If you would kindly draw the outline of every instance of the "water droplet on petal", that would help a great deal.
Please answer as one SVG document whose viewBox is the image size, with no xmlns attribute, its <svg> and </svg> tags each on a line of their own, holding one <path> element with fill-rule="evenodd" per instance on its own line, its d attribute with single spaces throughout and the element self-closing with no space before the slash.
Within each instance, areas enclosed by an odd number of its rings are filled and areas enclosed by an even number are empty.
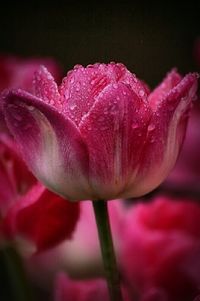
<svg viewBox="0 0 200 301">
<path fill-rule="evenodd" d="M 144 90 L 140 90 L 139 92 L 139 96 L 143 97 L 145 94 Z"/>
<path fill-rule="evenodd" d="M 75 80 L 73 76 L 70 80 L 70 83 L 73 84 Z"/>
<path fill-rule="evenodd" d="M 117 83 L 114 83 L 113 86 L 114 89 L 117 89 L 118 87 Z"/>
<path fill-rule="evenodd" d="M 71 103 L 69 105 L 69 109 L 73 111 L 77 106 L 75 105 L 77 104 Z"/>
<path fill-rule="evenodd" d="M 80 91 L 80 85 L 81 84 L 77 83 L 76 88 L 76 92 Z"/>
<path fill-rule="evenodd" d="M 138 123 L 133 123 L 132 126 L 133 129 L 137 129 L 139 127 Z"/>
<path fill-rule="evenodd" d="M 155 129 L 155 125 L 153 124 L 149 124 L 148 129 L 148 131 L 153 131 Z"/>
<path fill-rule="evenodd" d="M 128 93 L 125 91 L 122 92 L 124 96 L 125 95 Z"/>
<path fill-rule="evenodd" d="M 27 106 L 27 109 L 30 111 L 34 111 L 35 108 L 32 106 Z"/>
</svg>

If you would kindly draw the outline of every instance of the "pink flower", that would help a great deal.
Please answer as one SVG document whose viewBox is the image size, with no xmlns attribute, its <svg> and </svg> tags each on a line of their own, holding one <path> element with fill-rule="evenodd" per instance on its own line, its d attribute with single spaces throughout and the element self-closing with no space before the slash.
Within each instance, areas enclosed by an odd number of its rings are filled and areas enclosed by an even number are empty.
<svg viewBox="0 0 200 301">
<path fill-rule="evenodd" d="M 38 252 L 50 248 L 60 243 L 65 239 L 70 239 L 79 216 L 79 203 L 74 204 L 62 198 L 47 190 L 42 184 L 38 183 L 31 173 L 27 169 L 19 154 L 16 149 L 16 145 L 11 138 L 6 135 L 0 134 L 0 183 L 1 187 L 0 192 L 0 228 L 1 244 L 12 241 L 19 242 L 19 246 L 27 246 L 32 248 L 27 251 Z"/>
<path fill-rule="evenodd" d="M 110 300 L 106 283 L 103 279 L 97 278 L 98 279 L 82 280 L 73 280 L 68 277 L 63 273 L 59 273 L 56 278 L 55 289 L 55 301 L 95 301 L 93 300 L 100 301 L 108 301 Z M 123 290 L 123 300 L 126 301 L 131 300 L 125 290 Z"/>
<path fill-rule="evenodd" d="M 198 203 L 193 203 L 190 201 L 179 201 L 168 199 L 165 197 L 158 197 L 154 202 L 147 204 L 139 204 L 131 208 L 128 213 L 124 224 L 122 236 L 122 246 L 120 260 L 121 266 L 123 270 L 123 274 L 126 278 L 130 286 L 130 291 L 134 287 L 140 296 L 141 300 L 157 300 L 175 301 L 180 300 L 184 301 L 193 300 L 194 297 L 199 294 L 200 280 L 200 207 Z M 160 299 L 150 296 L 160 296 Z"/>
<path fill-rule="evenodd" d="M 50 73 L 43 67 L 37 72 L 34 81 L 35 96 L 21 90 L 11 91 L 5 96 L 4 108 L 8 126 L 19 144 L 24 158 L 32 172 L 50 189 L 71 200 L 128 198 L 142 195 L 152 190 L 163 181 L 175 163 L 178 154 L 184 137 L 188 110 L 197 90 L 197 74 L 188 74 L 183 78 L 174 70 L 168 75 L 159 87 L 149 94 L 147 87 L 121 64 L 111 63 L 107 65 L 103 64 L 88 65 L 88 67 L 76 66 L 73 71 L 69 72 L 59 88 Z"/>
<path fill-rule="evenodd" d="M 55 77 L 56 81 L 60 80 L 61 73 L 58 65 L 53 59 L 47 58 L 21 58 L 13 56 L 5 55 L 0 55 L 0 91 L 9 88 L 21 88 L 27 91 L 32 92 L 32 82 L 34 73 L 38 69 L 40 65 L 45 65 Z"/>
<path fill-rule="evenodd" d="M 69 278 L 65 275 L 65 274 L 61 273 L 57 276 L 55 288 L 55 301 L 94 301 L 92 300 L 103 301 L 101 300 L 109 301 L 109 297 L 106 282 L 102 279 L 80 280 L 73 280 Z"/>
</svg>

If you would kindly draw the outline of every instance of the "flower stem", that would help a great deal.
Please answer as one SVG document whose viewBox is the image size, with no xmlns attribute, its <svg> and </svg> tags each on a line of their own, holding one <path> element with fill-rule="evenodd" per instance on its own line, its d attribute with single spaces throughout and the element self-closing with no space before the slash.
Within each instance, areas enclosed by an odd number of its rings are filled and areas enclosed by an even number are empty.
<svg viewBox="0 0 200 301">
<path fill-rule="evenodd" d="M 108 213 L 107 205 L 107 201 L 101 200 L 97 200 L 99 201 L 93 201 L 93 206 L 95 214 L 96 221 L 100 243 L 104 266 L 107 282 L 109 292 L 111 301 L 122 301 L 122 296 L 120 286 L 120 280 L 119 273 L 117 267 L 117 263 L 113 245 L 111 230 Z"/>
</svg>

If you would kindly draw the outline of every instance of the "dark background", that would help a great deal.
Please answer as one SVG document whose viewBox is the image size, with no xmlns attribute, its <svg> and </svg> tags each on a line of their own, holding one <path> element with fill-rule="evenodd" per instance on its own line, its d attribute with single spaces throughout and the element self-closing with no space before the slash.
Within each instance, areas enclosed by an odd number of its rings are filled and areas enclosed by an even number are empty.
<svg viewBox="0 0 200 301">
<path fill-rule="evenodd" d="M 1 4 L 0 19 L 0 52 L 14 54 L 22 56 L 51 56 L 59 61 L 64 73 L 78 63 L 85 65 L 91 63 L 116 61 L 123 62 L 132 71 L 151 85 L 155 84 L 175 65 L 182 73 L 197 70 L 193 56 L 193 47 L 195 39 L 200 33 L 200 1 L 168 2 L 164 1 L 149 3 L 129 1 L 104 2 L 95 0 L 90 2 L 82 1 L 67 1 L 63 3 L 47 1 L 38 1 L 24 3 L 15 1 Z"/>
</svg>

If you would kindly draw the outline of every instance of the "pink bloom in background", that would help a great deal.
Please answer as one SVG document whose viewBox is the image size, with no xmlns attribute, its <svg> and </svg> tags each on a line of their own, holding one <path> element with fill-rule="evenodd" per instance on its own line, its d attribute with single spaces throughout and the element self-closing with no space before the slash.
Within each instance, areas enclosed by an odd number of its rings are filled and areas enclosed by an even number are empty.
<svg viewBox="0 0 200 301">
<path fill-rule="evenodd" d="M 139 204 L 129 209 L 125 220 L 121 238 L 122 242 L 122 247 L 120 261 L 124 276 L 128 281 L 130 293 L 132 289 L 137 291 L 141 299 L 146 301 L 155 300 L 175 301 L 179 300 L 184 301 L 192 300 L 199 294 L 200 282 L 200 208 L 199 204 L 184 200 L 178 201 L 164 197 L 159 197 L 151 203 L 147 204 Z"/>
<path fill-rule="evenodd" d="M 43 66 L 35 75 L 34 84 L 35 96 L 21 90 L 10 91 L 5 98 L 4 103 L 5 116 L 10 129 L 20 146 L 24 158 L 29 167 L 33 172 L 47 187 L 71 200 L 128 198 L 142 195 L 152 190 L 163 181 L 175 163 L 184 137 L 188 110 L 197 90 L 197 74 L 188 74 L 183 78 L 174 70 L 170 72 L 158 88 L 149 93 L 146 85 L 132 74 L 121 64 L 111 63 L 107 65 L 103 64 L 88 65 L 88 67 L 76 66 L 64 79 L 59 88 L 50 73 Z"/>
<path fill-rule="evenodd" d="M 61 80 L 61 71 L 59 66 L 57 62 L 50 58 L 27 58 L 27 59 L 9 55 L 4 55 L 0 54 L 0 93 L 5 89 L 14 88 L 20 88 L 30 92 L 32 92 L 32 85 L 34 73 L 38 69 L 41 64 L 47 67 L 53 75 L 57 83 Z M 0 107 L 0 130 L 6 131 L 7 129 L 5 124 L 1 106 Z"/>
<path fill-rule="evenodd" d="M 73 280 L 69 278 L 65 275 L 65 274 L 61 273 L 57 276 L 55 288 L 55 301 L 92 301 L 94 300 L 99 301 L 106 300 L 104 301 L 109 301 L 109 297 L 106 282 L 102 279 L 80 280 Z"/>
<path fill-rule="evenodd" d="M 28 171 L 17 150 L 16 145 L 12 139 L 5 134 L 0 134 L 0 182 L 1 186 L 0 193 L 0 214 L 1 220 L 0 224 L 1 240 L 1 245 L 7 241 L 19 241 L 19 246 L 22 242 L 26 242 L 26 246 L 31 246 L 31 251 L 41 251 L 52 247 L 58 244 L 66 238 L 70 239 L 79 216 L 79 204 L 74 204 L 62 198 L 47 190 L 42 184 L 38 183 L 31 173 Z"/>
<path fill-rule="evenodd" d="M 59 273 L 56 278 L 55 289 L 55 301 L 109 301 L 110 299 L 108 293 L 106 282 L 102 279 L 98 279 L 82 280 L 73 280 L 68 277 L 64 274 L 63 273 Z M 129 298 L 127 292 L 123 289 L 123 301 L 134 301 L 130 299 Z"/>
<path fill-rule="evenodd" d="M 53 59 L 49 58 L 21 58 L 14 56 L 0 55 L 0 91 L 9 88 L 21 88 L 27 91 L 32 92 L 32 83 L 34 74 L 40 65 L 46 66 L 50 72 L 54 75 L 55 80 L 58 82 L 61 78 L 61 73 L 60 68 L 57 63 Z"/>
<path fill-rule="evenodd" d="M 167 186 L 169 189 L 174 187 L 174 188 L 182 190 L 182 189 L 187 190 L 192 194 L 198 191 L 200 192 L 199 188 L 200 178 L 200 162 L 199 158 L 200 138 L 200 107 L 198 101 L 193 108 L 190 116 L 186 134 L 182 150 L 175 166 L 166 181 Z"/>
</svg>

